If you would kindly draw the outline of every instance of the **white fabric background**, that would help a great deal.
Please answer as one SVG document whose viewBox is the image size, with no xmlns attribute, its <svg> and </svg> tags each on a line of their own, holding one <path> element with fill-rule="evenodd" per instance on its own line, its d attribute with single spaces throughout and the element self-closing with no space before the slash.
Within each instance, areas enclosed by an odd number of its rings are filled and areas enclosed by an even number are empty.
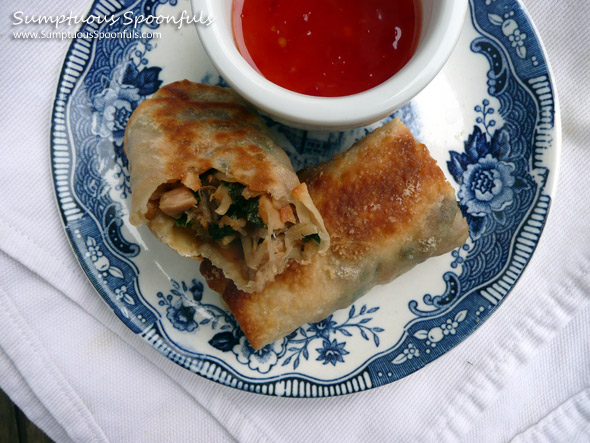
<svg viewBox="0 0 590 443">
<path fill-rule="evenodd" d="M 0 129 L 0 387 L 51 437 L 58 441 L 249 441 L 290 442 L 310 440 L 343 441 L 519 441 L 590 441 L 590 202 L 588 197 L 590 162 L 588 135 L 590 128 L 590 56 L 589 45 L 590 1 L 525 1 L 547 49 L 559 93 L 563 123 L 563 145 L 559 184 L 545 231 L 532 261 L 514 290 L 496 313 L 464 343 L 411 376 L 375 390 L 337 398 L 305 400 L 272 398 L 240 392 L 202 379 L 168 361 L 124 327 L 94 291 L 79 268 L 63 232 L 51 184 L 49 153 L 50 117 L 57 79 L 69 42 L 54 40 L 12 40 L 11 13 L 22 10 L 29 14 L 57 15 L 71 12 L 80 17 L 89 5 L 62 0 L 22 2 L 4 0 L 0 6 L 0 74 L 3 106 Z"/>
</svg>

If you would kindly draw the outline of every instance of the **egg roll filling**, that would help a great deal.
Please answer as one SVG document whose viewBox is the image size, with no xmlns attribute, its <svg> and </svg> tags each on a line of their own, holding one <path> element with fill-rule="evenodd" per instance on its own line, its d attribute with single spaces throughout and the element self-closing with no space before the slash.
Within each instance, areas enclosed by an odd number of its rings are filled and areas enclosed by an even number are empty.
<svg viewBox="0 0 590 443">
<path fill-rule="evenodd" d="M 270 265 L 270 269 L 276 273 L 281 262 L 296 258 L 310 259 L 317 251 L 321 243 L 319 231 L 305 210 L 298 211 L 297 203 L 282 202 L 263 192 L 255 192 L 223 173 L 215 170 L 210 170 L 199 176 L 188 174 L 180 181 L 160 185 L 150 199 L 146 216 L 149 220 L 159 211 L 174 219 L 178 228 L 190 230 L 192 234 L 207 242 L 215 242 L 223 248 L 237 248 L 241 250 L 250 274 L 263 266 Z"/>
</svg>

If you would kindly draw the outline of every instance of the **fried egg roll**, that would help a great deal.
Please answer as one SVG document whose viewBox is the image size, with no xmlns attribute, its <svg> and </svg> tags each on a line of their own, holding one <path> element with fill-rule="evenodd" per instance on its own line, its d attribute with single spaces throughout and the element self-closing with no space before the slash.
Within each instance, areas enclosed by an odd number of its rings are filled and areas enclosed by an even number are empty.
<svg viewBox="0 0 590 443">
<path fill-rule="evenodd" d="M 260 291 L 292 262 L 309 263 L 313 256 L 328 249 L 330 241 L 321 216 L 311 200 L 306 185 L 300 182 L 287 155 L 274 141 L 259 115 L 230 89 L 189 82 L 185 80 L 162 87 L 149 99 L 140 104 L 130 118 L 125 132 L 124 147 L 129 163 L 132 194 L 131 201 L 130 222 L 135 225 L 146 224 L 156 237 L 185 257 L 207 258 L 234 282 L 235 287 L 244 292 Z"/>
</svg>

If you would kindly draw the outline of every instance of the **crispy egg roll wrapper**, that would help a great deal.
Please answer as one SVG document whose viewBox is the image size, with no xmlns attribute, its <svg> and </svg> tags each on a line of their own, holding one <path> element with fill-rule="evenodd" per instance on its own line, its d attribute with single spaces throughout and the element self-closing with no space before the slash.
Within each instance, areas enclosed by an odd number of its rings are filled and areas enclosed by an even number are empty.
<svg viewBox="0 0 590 443">
<path fill-rule="evenodd" d="M 248 294 L 240 291 L 207 261 L 202 263 L 201 270 L 211 288 L 219 292 L 253 347 L 258 349 L 287 335 L 303 324 L 322 320 L 335 311 L 348 306 L 376 285 L 387 283 L 430 257 L 442 254 L 462 245 L 468 237 L 468 226 L 459 209 L 453 189 L 425 146 L 417 142 L 409 130 L 399 119 L 395 119 L 358 142 L 348 151 L 326 162 L 302 171 L 299 178 L 307 184 L 312 199 L 322 216 L 331 238 L 331 245 L 326 255 L 316 255 L 308 266 L 293 263 L 261 292 Z"/>
<path fill-rule="evenodd" d="M 130 222 L 135 225 L 145 224 L 163 242 L 185 257 L 206 258 L 222 270 L 242 291 L 261 291 L 265 284 L 285 269 L 289 261 L 309 262 L 314 253 L 323 252 L 329 247 L 329 238 L 321 217 L 310 197 L 305 184 L 300 182 L 287 155 L 274 141 L 258 114 L 230 89 L 200 84 L 185 80 L 167 85 L 158 90 L 153 97 L 141 103 L 131 116 L 125 132 L 124 147 L 130 166 L 131 198 Z M 238 184 L 257 196 L 259 204 L 266 198 L 268 210 L 277 214 L 282 206 L 289 222 L 276 222 L 284 225 L 286 230 L 298 225 L 304 225 L 301 236 L 312 234 L 320 241 L 302 243 L 302 238 L 295 239 L 295 247 L 285 248 L 285 234 L 273 236 L 268 222 L 264 225 L 266 230 L 250 226 L 244 235 L 246 240 L 251 236 L 250 245 L 264 257 L 265 250 L 255 249 L 262 243 L 257 235 L 266 235 L 267 242 L 259 246 L 273 251 L 272 259 L 263 259 L 253 266 L 247 262 L 245 248 L 239 235 L 229 236 L 238 240 L 224 245 L 212 238 L 207 230 L 211 224 L 201 212 L 194 212 L 206 197 L 207 205 L 217 204 L 212 195 L 221 184 Z M 182 206 L 163 207 L 164 193 L 176 188 L 195 205 L 179 215 L 164 212 L 178 210 Z M 177 218 L 191 216 L 191 226 L 178 226 Z M 207 185 L 212 176 L 222 176 L 224 181 L 216 179 L 217 187 Z M 221 218 L 210 208 L 206 208 L 210 217 Z M 235 223 L 233 217 L 225 217 L 228 222 Z M 215 220 L 218 226 L 225 227 L 221 221 Z M 209 194 L 195 194 L 208 189 Z M 192 228 L 196 225 L 200 228 L 199 232 Z"/>
</svg>

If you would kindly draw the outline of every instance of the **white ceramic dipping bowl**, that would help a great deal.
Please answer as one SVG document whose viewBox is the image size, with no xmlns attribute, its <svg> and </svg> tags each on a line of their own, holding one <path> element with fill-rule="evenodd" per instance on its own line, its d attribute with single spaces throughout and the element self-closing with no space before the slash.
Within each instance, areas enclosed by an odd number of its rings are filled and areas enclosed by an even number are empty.
<svg viewBox="0 0 590 443">
<path fill-rule="evenodd" d="M 442 68 L 451 54 L 461 33 L 469 0 L 422 0 L 422 21 L 421 34 L 416 51 L 408 63 L 395 75 L 383 83 L 364 92 L 342 97 L 316 97 L 293 92 L 275 84 L 265 78 L 242 57 L 235 45 L 231 20 L 232 0 L 192 0 L 193 14 L 215 19 L 211 25 L 197 24 L 197 31 L 202 44 L 213 64 L 227 83 L 261 111 L 276 120 L 294 127 L 316 130 L 341 130 L 370 124 L 390 114 L 410 100 L 429 84 Z"/>
</svg>

